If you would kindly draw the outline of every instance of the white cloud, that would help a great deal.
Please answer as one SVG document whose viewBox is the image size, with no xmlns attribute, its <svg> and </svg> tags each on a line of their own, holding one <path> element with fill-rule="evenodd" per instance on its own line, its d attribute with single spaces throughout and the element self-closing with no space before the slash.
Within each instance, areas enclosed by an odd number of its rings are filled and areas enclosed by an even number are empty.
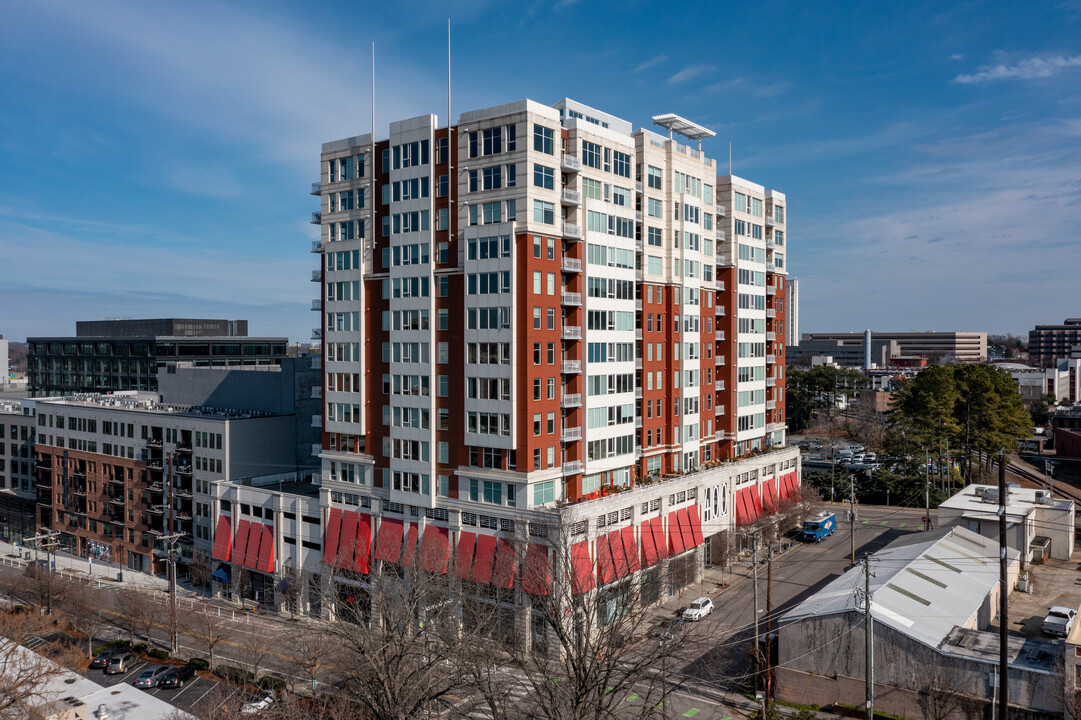
<svg viewBox="0 0 1081 720">
<path fill-rule="evenodd" d="M 1076 67 L 1081 67 L 1081 55 L 1066 56 L 1062 55 L 1054 55 L 1046 57 L 1033 57 L 1021 60 L 1012 64 L 1000 64 L 986 67 L 978 72 L 969 74 L 960 74 L 954 78 L 954 82 L 962 84 L 974 84 L 993 81 L 1015 79 L 1026 80 L 1047 78 L 1063 70 Z"/>
<path fill-rule="evenodd" d="M 690 65 L 681 70 L 668 78 L 668 83 L 675 84 L 685 82 L 702 74 L 707 73 L 713 70 L 715 66 L 709 65 Z"/>
<path fill-rule="evenodd" d="M 668 55 L 661 54 L 643 62 L 636 66 L 632 71 L 632 73 L 639 73 L 662 63 L 668 59 Z"/>
</svg>

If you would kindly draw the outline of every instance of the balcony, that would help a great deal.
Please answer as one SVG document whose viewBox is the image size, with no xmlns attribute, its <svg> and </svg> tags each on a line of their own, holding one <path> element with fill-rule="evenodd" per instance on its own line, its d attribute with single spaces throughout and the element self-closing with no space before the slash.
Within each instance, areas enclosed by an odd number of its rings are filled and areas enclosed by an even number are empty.
<svg viewBox="0 0 1081 720">
<path fill-rule="evenodd" d="M 566 272 L 578 273 L 582 272 L 582 260 L 577 258 L 563 257 L 561 261 L 561 271 Z"/>
<path fill-rule="evenodd" d="M 715 334 L 715 340 L 718 341 L 724 341 L 725 339 L 725 334 L 723 330 L 717 330 Z"/>
<path fill-rule="evenodd" d="M 321 194 L 322 186 L 322 182 L 313 182 L 311 185 L 310 195 L 316 195 L 316 196 Z"/>
<path fill-rule="evenodd" d="M 716 405 L 715 408 L 715 415 L 720 416 L 724 415 L 725 413 L 725 406 L 723 405 Z"/>
<path fill-rule="evenodd" d="M 715 286 L 718 291 L 724 291 L 726 288 L 725 281 L 717 279 L 719 280 L 715 280 Z"/>
<path fill-rule="evenodd" d="M 321 241 L 316 240 L 311 242 L 311 248 L 310 253 L 322 253 L 322 245 Z"/>
<path fill-rule="evenodd" d="M 774 400 L 770 400 L 766 402 L 766 409 L 769 410 L 775 410 L 776 408 L 776 401 Z"/>
<path fill-rule="evenodd" d="M 176 446 L 176 452 L 182 454 L 192 454 L 192 447 L 190 441 L 185 443 L 183 442 Z"/>
<path fill-rule="evenodd" d="M 717 305 L 715 308 L 715 316 L 722 317 L 726 315 L 726 310 L 725 306 L 721 305 Z"/>
<path fill-rule="evenodd" d="M 580 360 L 564 360 L 562 364 L 562 374 L 577 374 L 581 372 L 581 364 Z"/>
<path fill-rule="evenodd" d="M 767 354 L 766 359 L 767 364 L 775 364 L 777 359 L 775 355 L 768 355 Z"/>
<path fill-rule="evenodd" d="M 561 338 L 567 340 L 582 340 L 582 330 L 581 326 L 572 326 L 566 325 L 562 327 L 561 334 Z"/>
<path fill-rule="evenodd" d="M 321 224 L 322 220 L 322 215 L 321 211 L 315 211 L 311 213 L 311 218 L 310 222 L 317 225 Z"/>
<path fill-rule="evenodd" d="M 635 243 L 636 247 L 636 251 L 643 252 L 645 247 L 643 239 L 636 239 Z"/>
<path fill-rule="evenodd" d="M 310 311 L 322 312 L 322 301 L 319 299 L 312 300 Z"/>
<path fill-rule="evenodd" d="M 767 249 L 774 249 L 776 246 L 775 240 L 771 237 L 766 238 L 766 245 Z"/>
<path fill-rule="evenodd" d="M 322 424 L 321 415 L 313 415 L 311 421 L 311 427 L 316 428 L 321 428 Z"/>
<path fill-rule="evenodd" d="M 635 428 L 639 429 L 643 427 L 643 420 L 641 415 L 636 415 L 634 423 Z"/>
<path fill-rule="evenodd" d="M 163 465 L 160 459 L 154 460 L 147 460 L 147 468 L 150 470 L 159 472 L 163 470 Z"/>
<path fill-rule="evenodd" d="M 581 193 L 578 191 L 567 189 L 563 189 L 561 198 L 561 202 L 563 205 L 576 206 L 581 204 Z"/>
<path fill-rule="evenodd" d="M 725 380 L 715 380 L 715 391 L 723 391 L 725 388 Z"/>
<path fill-rule="evenodd" d="M 724 366 L 726 363 L 726 355 L 718 355 L 714 357 L 716 357 L 716 361 L 715 366 Z"/>
<path fill-rule="evenodd" d="M 125 484 L 125 479 L 114 476 L 110 476 L 108 479 L 108 484 L 121 486 L 122 488 Z"/>
<path fill-rule="evenodd" d="M 636 386 L 635 389 L 635 398 L 640 400 L 643 396 L 643 390 L 641 386 Z"/>
<path fill-rule="evenodd" d="M 641 223 L 643 220 L 643 215 L 642 211 L 636 211 L 635 214 L 635 218 L 636 222 Z"/>
<path fill-rule="evenodd" d="M 192 466 L 188 465 L 181 465 L 176 468 L 177 474 L 183 476 L 191 476 L 193 472 Z"/>
<path fill-rule="evenodd" d="M 643 184 L 640 180 L 635 183 L 635 189 L 636 193 L 643 193 Z"/>
<path fill-rule="evenodd" d="M 715 214 L 719 217 L 724 217 L 726 214 L 726 206 L 718 204 L 714 206 L 715 208 Z"/>
<path fill-rule="evenodd" d="M 72 494 L 76 496 L 85 498 L 87 494 L 86 486 L 81 487 L 77 486 L 72 489 Z"/>
<path fill-rule="evenodd" d="M 564 475 L 571 475 L 581 473 L 583 468 L 582 463 L 580 460 L 563 461 L 562 468 Z"/>
<path fill-rule="evenodd" d="M 635 367 L 638 371 L 639 370 L 643 369 L 643 358 L 639 357 L 635 359 Z"/>
<path fill-rule="evenodd" d="M 159 438 L 153 438 L 153 437 L 146 440 L 145 445 L 149 448 L 162 448 L 162 440 Z"/>
<path fill-rule="evenodd" d="M 321 393 L 322 391 L 321 386 L 313 386 L 311 389 L 311 393 L 310 397 L 313 399 L 321 399 Z"/>
<path fill-rule="evenodd" d="M 565 154 L 563 154 L 561 160 L 561 169 L 572 172 L 581 172 L 581 161 L 579 158 Z"/>
<path fill-rule="evenodd" d="M 563 235 L 565 238 L 576 239 L 582 239 L 582 233 L 579 225 L 563 222 Z"/>
<path fill-rule="evenodd" d="M 191 491 L 185 489 L 179 488 L 175 489 L 173 495 L 178 498 L 185 499 L 192 499 L 193 495 Z"/>
<path fill-rule="evenodd" d="M 153 515 L 164 515 L 164 505 L 152 505 L 146 509 L 146 512 Z"/>
<path fill-rule="evenodd" d="M 564 427 L 561 434 L 561 438 L 563 442 L 570 442 L 577 441 L 582 439 L 582 431 L 580 426 L 576 426 L 572 427 Z"/>
<path fill-rule="evenodd" d="M 641 341 L 643 338 L 643 329 L 641 328 L 636 328 L 635 333 L 635 337 L 637 341 Z"/>
<path fill-rule="evenodd" d="M 322 370 L 322 357 L 317 355 L 311 358 L 311 370 Z"/>
<path fill-rule="evenodd" d="M 724 242 L 726 238 L 726 234 L 724 230 L 720 229 L 716 229 L 716 239 L 721 242 Z"/>
<path fill-rule="evenodd" d="M 581 293 L 573 292 L 563 292 L 562 295 L 561 304 L 565 306 L 582 306 L 582 297 Z"/>
<path fill-rule="evenodd" d="M 164 485 L 160 482 L 149 484 L 148 489 L 149 491 L 156 494 L 160 494 L 164 492 Z"/>
<path fill-rule="evenodd" d="M 643 301 L 641 297 L 640 297 L 635 300 L 635 307 L 636 311 L 642 311 L 643 309 Z"/>
<path fill-rule="evenodd" d="M 310 280 L 313 282 L 322 282 L 322 273 L 321 269 L 317 269 L 312 271 Z"/>
<path fill-rule="evenodd" d="M 771 388 L 776 386 L 776 382 L 775 378 L 770 377 L 766 379 L 766 384 L 767 388 Z"/>
<path fill-rule="evenodd" d="M 776 340 L 776 333 L 774 332 L 768 332 L 767 331 L 766 336 L 767 341 L 771 341 L 771 342 Z"/>
<path fill-rule="evenodd" d="M 773 216 L 767 215 L 765 218 L 766 227 L 775 227 L 775 220 Z"/>
<path fill-rule="evenodd" d="M 312 333 L 311 340 L 322 340 L 322 333 L 321 328 L 313 328 Z"/>
<path fill-rule="evenodd" d="M 775 309 L 771 308 L 767 308 L 766 313 L 766 317 L 771 319 L 776 317 L 776 313 Z"/>
<path fill-rule="evenodd" d="M 564 408 L 582 407 L 582 395 L 579 393 L 562 394 L 561 406 Z"/>
</svg>

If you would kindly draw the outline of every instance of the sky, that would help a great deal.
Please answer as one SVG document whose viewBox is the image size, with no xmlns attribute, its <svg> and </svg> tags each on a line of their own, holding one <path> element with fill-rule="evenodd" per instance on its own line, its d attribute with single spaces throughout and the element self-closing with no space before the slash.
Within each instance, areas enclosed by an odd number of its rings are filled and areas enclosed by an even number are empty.
<svg viewBox="0 0 1081 720">
<path fill-rule="evenodd" d="M 674 111 L 717 132 L 703 147 L 724 168 L 731 142 L 734 173 L 788 195 L 788 272 L 800 280 L 800 331 L 978 330 L 1016 334 L 1081 313 L 1081 2 L 742 2 L 660 3 L 575 0 L 500 2 L 199 2 L 9 0 L 0 5 L 0 334 L 16 342 L 32 335 L 73 335 L 75 320 L 115 317 L 204 317 L 248 319 L 252 335 L 283 335 L 306 343 L 319 320 L 309 308 L 318 291 L 309 277 L 319 262 L 309 251 L 318 229 L 309 222 L 322 142 L 371 131 L 371 42 L 376 44 L 376 126 L 382 139 L 390 121 L 432 113 L 447 121 L 446 23 L 451 19 L 453 113 L 529 98 L 552 105 L 566 96 L 648 128 L 653 115 Z"/>
</svg>

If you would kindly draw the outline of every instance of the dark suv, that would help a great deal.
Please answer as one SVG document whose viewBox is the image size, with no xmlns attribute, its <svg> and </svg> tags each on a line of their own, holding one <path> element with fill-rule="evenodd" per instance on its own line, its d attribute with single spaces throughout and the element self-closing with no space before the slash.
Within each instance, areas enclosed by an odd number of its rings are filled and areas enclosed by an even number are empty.
<svg viewBox="0 0 1081 720">
<path fill-rule="evenodd" d="M 190 665 L 172 668 L 159 679 L 159 687 L 168 688 L 181 688 L 195 677 L 195 668 Z"/>
</svg>

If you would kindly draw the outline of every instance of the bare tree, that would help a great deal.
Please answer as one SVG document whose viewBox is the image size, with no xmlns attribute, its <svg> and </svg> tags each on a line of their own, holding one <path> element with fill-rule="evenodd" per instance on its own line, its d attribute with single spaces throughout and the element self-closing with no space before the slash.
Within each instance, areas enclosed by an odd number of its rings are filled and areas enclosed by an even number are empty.
<svg viewBox="0 0 1081 720">
<path fill-rule="evenodd" d="M 103 606 L 106 598 L 101 592 L 89 587 L 77 587 L 66 593 L 66 597 L 62 610 L 64 616 L 69 627 L 79 633 L 85 635 L 87 644 L 87 657 L 93 657 L 93 641 L 95 636 L 110 624 L 103 611 Z"/>
<path fill-rule="evenodd" d="M 206 557 L 203 553 L 196 553 L 188 566 L 188 570 L 193 586 L 198 587 L 202 596 L 206 595 L 207 588 L 210 583 L 212 575 L 212 571 L 209 563 Z"/>
<path fill-rule="evenodd" d="M 506 660 L 494 656 L 490 649 L 473 664 L 476 685 L 489 713 L 497 720 L 540 718 L 547 720 L 588 720 L 660 717 L 669 687 L 669 663 L 673 670 L 697 633 L 693 630 L 655 635 L 652 599 L 662 591 L 664 562 L 647 572 L 631 572 L 629 567 L 609 569 L 604 561 L 596 565 L 569 536 L 560 536 L 548 545 L 549 564 L 525 561 L 522 584 L 534 591 L 527 595 L 529 642 L 524 642 L 520 632 L 504 625 L 505 638 L 502 647 Z M 521 697 L 531 698 L 527 704 L 508 696 L 508 686 L 518 685 Z M 613 575 L 624 577 L 594 588 L 594 577 L 607 582 Z M 639 696 L 633 704 L 623 702 L 632 691 Z"/>
<path fill-rule="evenodd" d="M 161 611 L 160 607 L 146 594 L 135 589 L 125 588 L 119 591 L 115 598 L 115 608 L 125 628 L 129 630 L 129 640 L 133 643 L 141 630 L 149 643 L 151 631 Z"/>
<path fill-rule="evenodd" d="M 266 632 L 260 629 L 250 631 L 238 630 L 231 639 L 240 654 L 240 659 L 247 665 L 251 667 L 252 679 L 257 681 L 263 665 L 271 655 L 275 654 L 270 639 L 260 633 Z"/>
<path fill-rule="evenodd" d="M 71 587 L 71 582 L 59 574 L 35 563 L 27 566 L 23 574 L 9 577 L 4 583 L 5 592 L 48 614 L 63 604 L 67 593 Z"/>
<path fill-rule="evenodd" d="M 52 632 L 52 621 L 37 613 L 0 611 L 0 720 L 22 720 L 30 716 L 30 709 L 48 699 L 45 690 L 50 681 L 70 673 L 61 663 L 49 660 L 40 653 L 66 656 L 66 648 L 55 642 L 37 646 L 36 652 L 24 646 L 31 640 Z M 69 661 L 71 657 L 59 657 Z"/>
<path fill-rule="evenodd" d="M 945 720 L 959 714 L 975 715 L 984 701 L 969 694 L 968 691 L 973 682 L 973 673 L 960 667 L 943 664 L 943 658 L 929 652 L 924 662 L 916 663 L 916 681 L 919 697 L 917 703 L 925 720 Z"/>
<path fill-rule="evenodd" d="M 327 634 L 322 624 L 296 624 L 287 631 L 287 642 L 290 649 L 291 660 L 301 675 L 307 680 L 310 687 L 314 690 L 321 675 L 326 669 L 327 654 L 325 650 L 327 643 Z"/>
<path fill-rule="evenodd" d="M 198 603 L 190 610 L 184 613 L 181 625 L 187 633 L 202 644 L 207 650 L 209 657 L 209 666 L 212 671 L 215 666 L 215 649 L 231 632 L 228 619 L 220 614 L 219 608 L 207 605 L 203 603 Z"/>
</svg>

